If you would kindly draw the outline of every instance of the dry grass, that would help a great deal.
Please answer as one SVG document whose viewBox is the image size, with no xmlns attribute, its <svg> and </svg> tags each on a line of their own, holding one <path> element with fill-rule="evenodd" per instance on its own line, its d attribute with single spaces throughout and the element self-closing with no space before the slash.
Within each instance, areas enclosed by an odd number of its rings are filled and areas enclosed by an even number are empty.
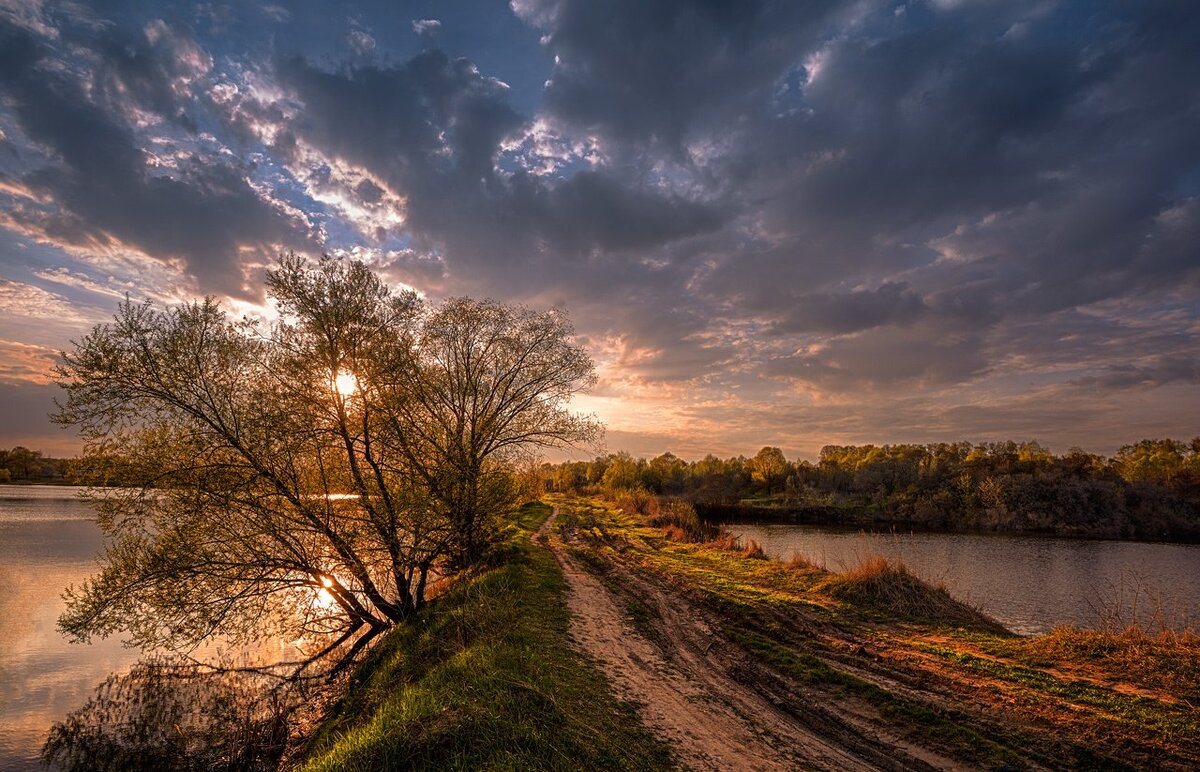
<svg viewBox="0 0 1200 772">
<path fill-rule="evenodd" d="M 760 560 L 770 560 L 760 544 L 753 540 L 747 540 L 743 542 L 741 538 L 721 527 L 715 537 L 707 540 L 706 545 L 720 550 L 739 553 L 746 558 Z"/>
<path fill-rule="evenodd" d="M 662 528 L 669 539 L 684 542 L 707 542 L 723 533 L 719 527 L 701 520 L 692 505 L 684 501 L 672 500 L 664 502 L 656 501 L 648 521 L 650 525 Z"/>
<path fill-rule="evenodd" d="M 814 563 L 805 556 L 798 552 L 794 552 L 789 560 L 785 561 L 785 565 L 789 568 L 793 570 L 805 573 L 820 572 L 824 572 L 824 568 Z"/>
<path fill-rule="evenodd" d="M 977 609 L 952 598 L 943 584 L 933 585 L 921 579 L 911 572 L 902 560 L 891 561 L 881 555 L 872 555 L 867 557 L 856 567 L 846 572 L 831 575 L 819 585 L 818 589 L 839 600 L 894 616 L 995 631 L 1004 630 L 1001 626 Z"/>
<path fill-rule="evenodd" d="M 624 489 L 614 494 L 612 498 L 616 507 L 624 511 L 654 518 L 659 515 L 660 505 L 658 498 L 653 494 L 641 488 L 635 489 Z"/>
<path fill-rule="evenodd" d="M 1180 632 L 1163 630 L 1153 633 L 1133 625 L 1117 632 L 1063 626 L 1046 635 L 1020 641 L 1020 648 L 1023 654 L 1041 661 L 1093 668 L 1104 675 L 1164 690 L 1200 708 L 1200 636 L 1191 630 Z"/>
<path fill-rule="evenodd" d="M 753 540 L 747 540 L 742 549 L 744 557 L 752 559 L 767 560 L 768 556 L 759 544 Z"/>
</svg>

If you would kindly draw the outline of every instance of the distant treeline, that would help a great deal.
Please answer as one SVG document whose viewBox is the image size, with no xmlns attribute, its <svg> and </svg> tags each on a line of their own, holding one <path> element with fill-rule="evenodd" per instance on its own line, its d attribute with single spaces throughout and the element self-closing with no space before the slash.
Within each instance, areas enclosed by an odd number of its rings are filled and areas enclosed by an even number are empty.
<svg viewBox="0 0 1200 772">
<path fill-rule="evenodd" d="M 22 446 L 17 446 L 9 450 L 0 449 L 0 483 L 17 482 L 63 482 L 69 473 L 72 459 L 46 457 L 41 452 Z"/>
<path fill-rule="evenodd" d="M 927 529 L 1018 531 L 1094 537 L 1200 541 L 1200 439 L 1189 442 L 1166 439 L 1143 440 L 1123 447 L 1111 458 L 1074 448 L 1059 456 L 1035 442 L 955 443 L 823 447 L 818 462 L 788 461 L 777 447 L 765 447 L 753 457 L 719 458 L 712 455 L 689 463 L 669 453 L 647 460 L 619 452 L 587 461 L 542 466 L 547 490 L 607 492 L 642 489 L 661 495 L 686 499 L 709 517 L 744 517 L 852 524 L 896 524 Z"/>
</svg>

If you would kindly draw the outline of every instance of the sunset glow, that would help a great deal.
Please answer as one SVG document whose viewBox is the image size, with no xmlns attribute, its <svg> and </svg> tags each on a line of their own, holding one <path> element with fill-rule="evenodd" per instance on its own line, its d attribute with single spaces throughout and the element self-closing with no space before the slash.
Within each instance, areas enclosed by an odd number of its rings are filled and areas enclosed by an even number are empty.
<svg viewBox="0 0 1200 772">
<path fill-rule="evenodd" d="M 339 371 L 333 379 L 333 386 L 336 392 L 344 398 L 355 395 L 359 389 L 359 383 L 357 377 L 352 373 L 345 371 Z"/>
<path fill-rule="evenodd" d="M 598 366 L 600 381 L 578 404 L 609 423 L 607 448 L 648 455 L 752 454 L 765 443 L 813 460 L 825 444 L 1038 439 L 1054 449 L 1113 453 L 1129 439 L 1200 432 L 1200 149 L 1194 138 L 1196 23 L 1187 3 L 941 2 L 731 4 L 727 13 L 688 3 L 608 5 L 566 0 L 490 4 L 471 0 L 453 13 L 401 3 L 347 7 L 311 0 L 296 6 L 233 3 L 220 16 L 172 3 L 104 5 L 103 10 L 30 2 L 0 16 L 11 57 L 0 85 L 0 404 L 6 409 L 0 442 L 71 456 L 79 441 L 51 427 L 55 353 L 109 315 L 120 297 L 170 304 L 212 294 L 236 317 L 270 319 L 262 272 L 283 251 L 357 259 L 430 302 L 461 295 L 565 311 Z M 346 399 L 362 386 L 342 371 L 330 387 Z"/>
</svg>

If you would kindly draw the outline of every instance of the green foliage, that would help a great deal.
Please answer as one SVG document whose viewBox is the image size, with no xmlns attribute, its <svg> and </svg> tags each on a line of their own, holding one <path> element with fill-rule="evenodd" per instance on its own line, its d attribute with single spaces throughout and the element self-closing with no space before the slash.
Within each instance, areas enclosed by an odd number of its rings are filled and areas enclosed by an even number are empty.
<svg viewBox="0 0 1200 772">
<path fill-rule="evenodd" d="M 752 476 L 755 481 L 760 482 L 764 485 L 766 493 L 770 494 L 775 488 L 782 483 L 789 471 L 789 465 L 780 449 L 776 447 L 763 447 L 751 461 Z"/>
<path fill-rule="evenodd" d="M 1111 459 L 1075 448 L 1056 456 L 1037 442 L 953 443 L 845 446 L 825 445 L 816 464 L 787 461 L 778 448 L 764 447 L 753 459 L 709 456 L 689 464 L 668 453 L 648 461 L 621 454 L 543 468 L 551 490 L 617 495 L 622 490 L 644 489 L 654 494 L 683 498 L 710 512 L 761 515 L 760 507 L 809 514 L 816 520 L 860 524 L 887 522 L 955 530 L 1011 530 L 1115 538 L 1200 540 L 1200 440 L 1188 444 L 1177 440 L 1146 440 L 1124 447 Z"/>
<path fill-rule="evenodd" d="M 62 482 L 66 476 L 70 463 L 69 459 L 45 457 L 41 451 L 33 450 L 23 446 L 17 446 L 9 450 L 0 449 L 0 482 Z"/>
</svg>

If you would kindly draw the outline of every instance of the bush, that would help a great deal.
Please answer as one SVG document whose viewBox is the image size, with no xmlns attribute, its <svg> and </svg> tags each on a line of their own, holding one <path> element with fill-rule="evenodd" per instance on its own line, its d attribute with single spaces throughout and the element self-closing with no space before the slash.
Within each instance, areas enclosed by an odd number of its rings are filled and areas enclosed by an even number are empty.
<svg viewBox="0 0 1200 772">
<path fill-rule="evenodd" d="M 768 557 L 762 547 L 755 540 L 747 540 L 742 549 L 744 556 L 751 559 L 767 560 Z"/>
<path fill-rule="evenodd" d="M 891 561 L 880 555 L 872 555 L 863 560 L 857 567 L 844 573 L 832 575 L 819 586 L 820 590 L 837 599 L 895 616 L 967 627 L 980 628 L 995 632 L 1006 632 L 1003 627 L 977 609 L 952 598 L 943 584 L 933 585 L 914 575 L 901 560 Z"/>
<path fill-rule="evenodd" d="M 614 493 L 612 497 L 614 503 L 619 509 L 645 516 L 656 517 L 659 512 L 659 503 L 656 496 L 643 488 L 636 488 L 632 489 L 623 489 Z"/>
<path fill-rule="evenodd" d="M 720 527 L 700 519 L 691 503 L 679 500 L 673 500 L 657 506 L 656 513 L 649 519 L 649 524 L 669 529 L 669 535 L 680 534 L 684 537 L 675 540 L 693 542 L 706 542 L 718 537 L 721 533 Z"/>
</svg>

